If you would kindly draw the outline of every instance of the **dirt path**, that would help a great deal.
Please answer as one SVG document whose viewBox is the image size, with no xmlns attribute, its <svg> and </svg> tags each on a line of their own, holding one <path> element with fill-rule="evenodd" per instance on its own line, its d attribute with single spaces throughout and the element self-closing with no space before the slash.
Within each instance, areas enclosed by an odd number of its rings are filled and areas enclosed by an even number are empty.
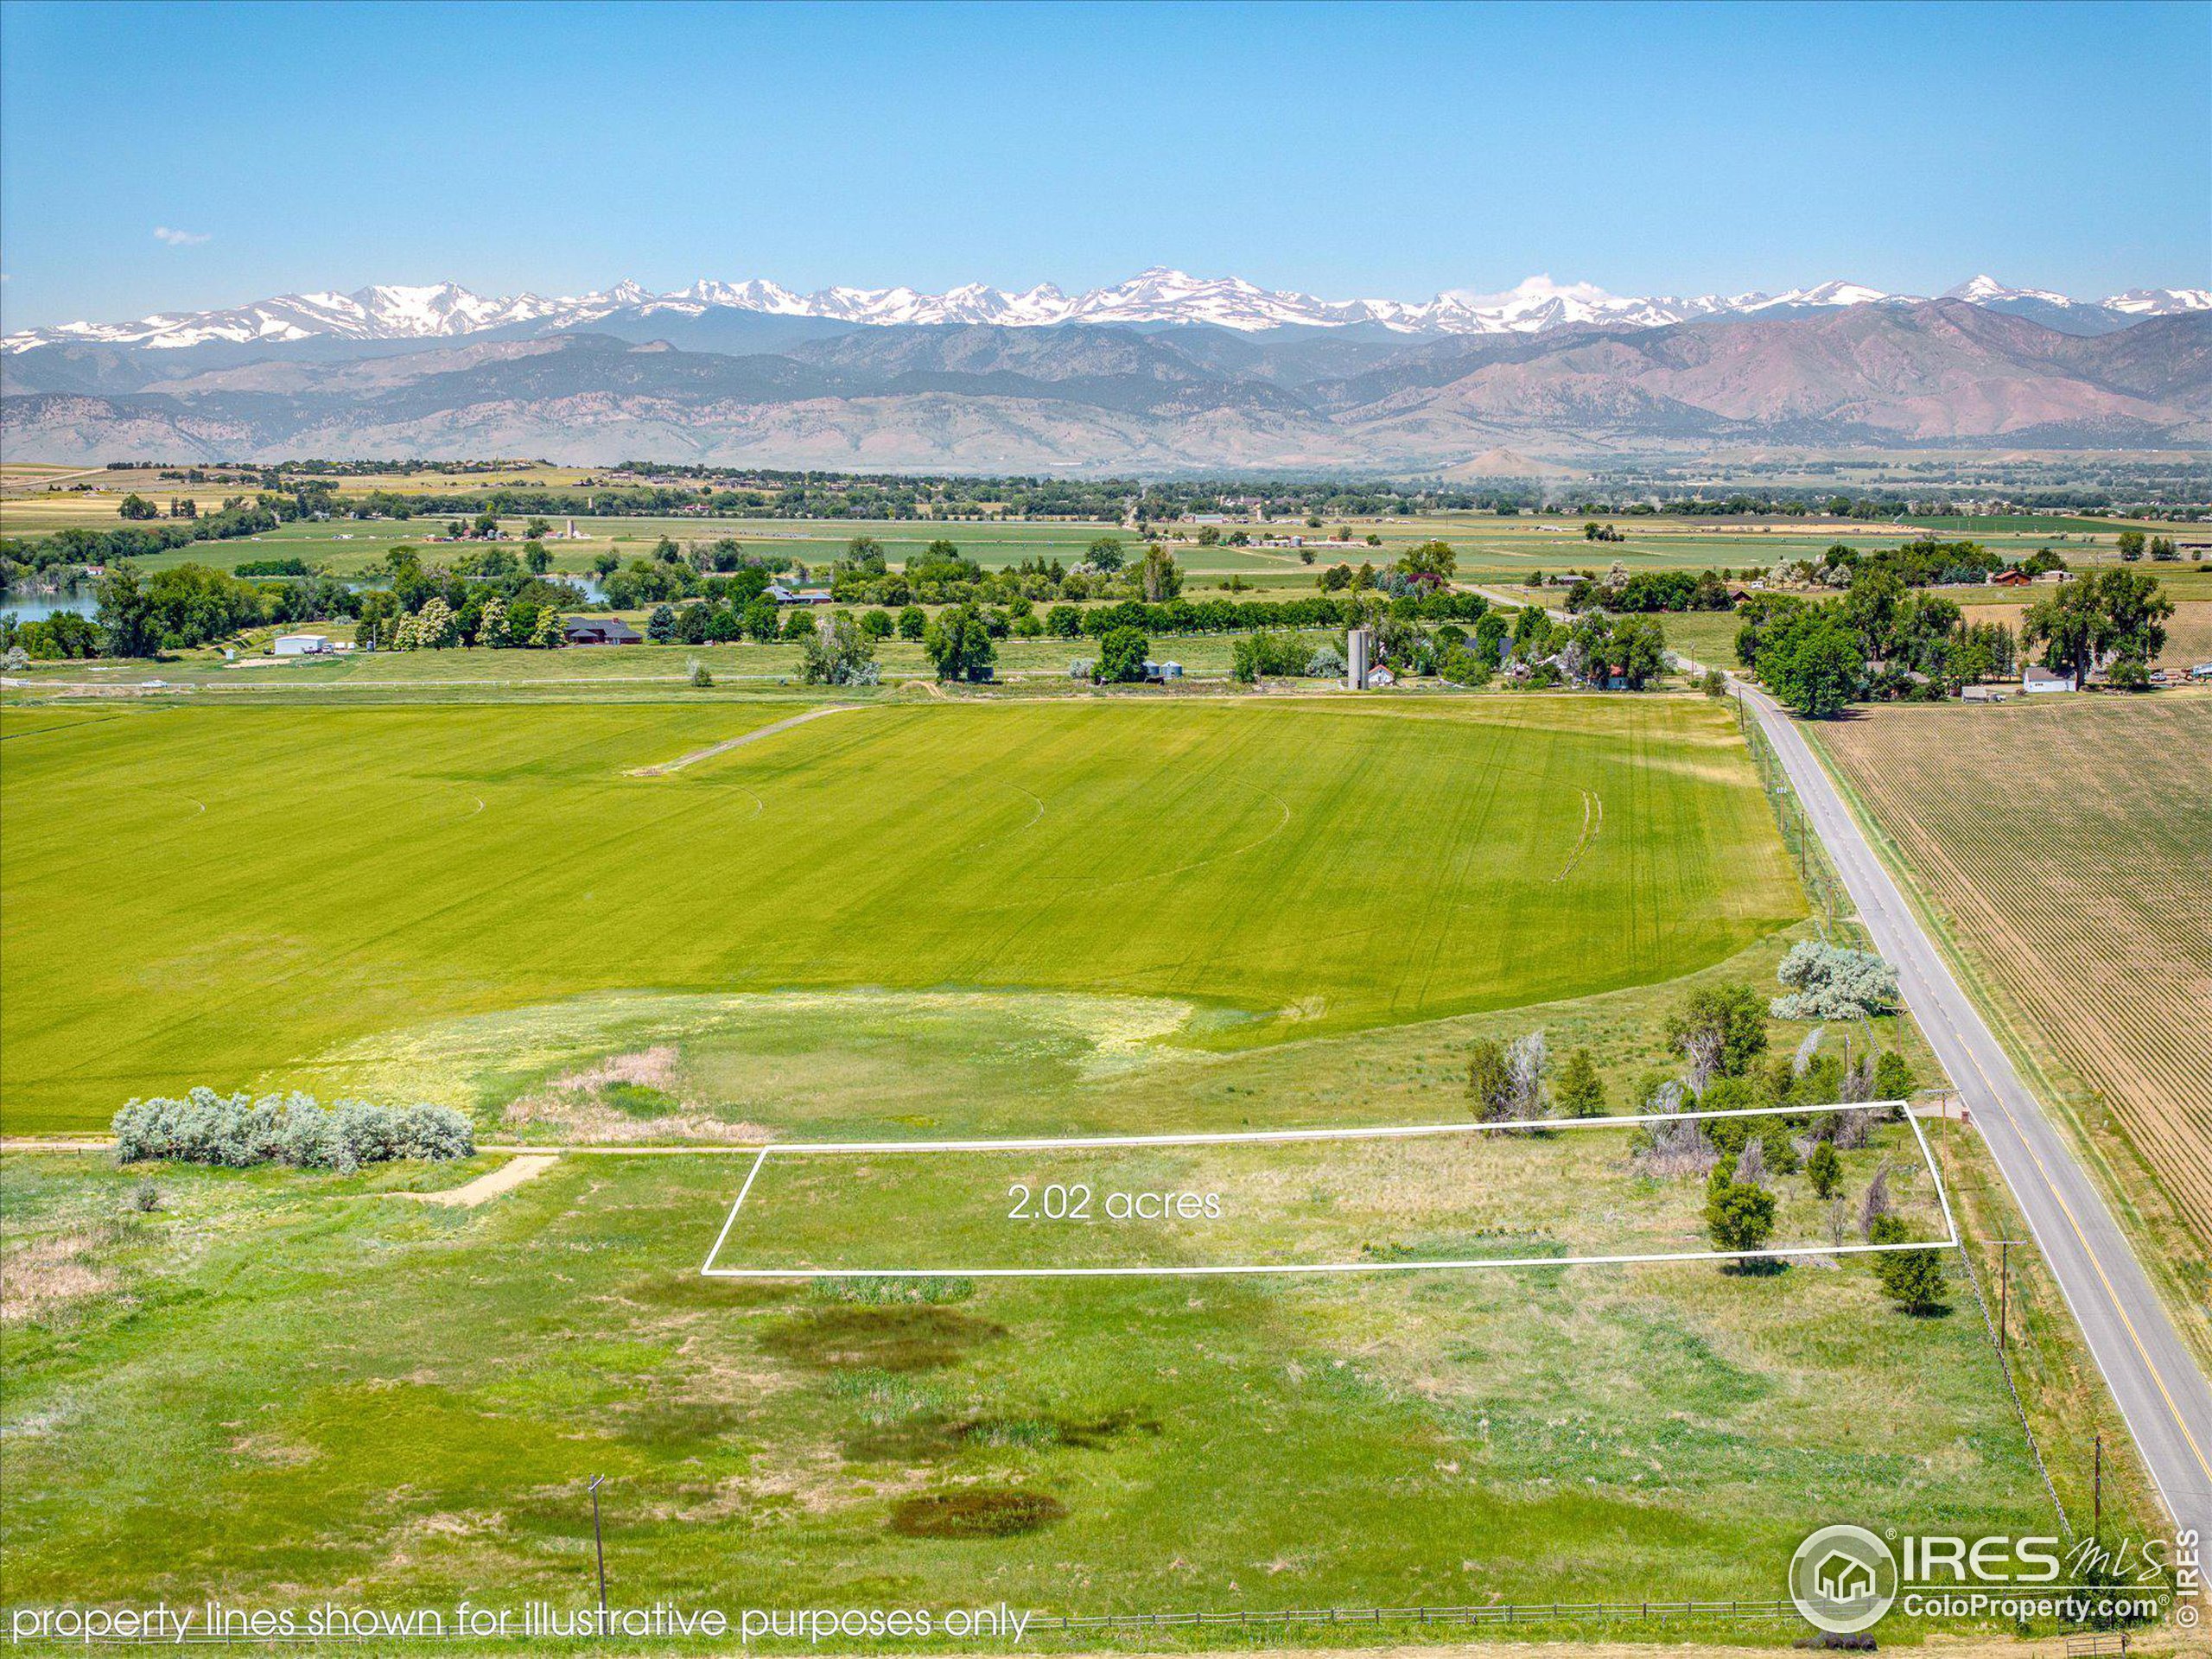
<svg viewBox="0 0 2212 1659">
<path fill-rule="evenodd" d="M 671 761 L 631 770 L 627 775 L 642 778 L 661 776 L 817 719 L 859 707 L 852 704 L 831 704 L 812 709 L 686 754 Z"/>
<path fill-rule="evenodd" d="M 116 1144 L 112 1138 L 82 1139 L 28 1137 L 0 1137 L 0 1154 L 63 1153 L 83 1152 L 112 1154 Z"/>
<path fill-rule="evenodd" d="M 539 1176 L 560 1160 L 553 1154 L 531 1154 L 519 1156 L 459 1187 L 435 1192 L 397 1193 L 392 1195 L 420 1202 L 453 1207 L 474 1208 Z"/>
</svg>

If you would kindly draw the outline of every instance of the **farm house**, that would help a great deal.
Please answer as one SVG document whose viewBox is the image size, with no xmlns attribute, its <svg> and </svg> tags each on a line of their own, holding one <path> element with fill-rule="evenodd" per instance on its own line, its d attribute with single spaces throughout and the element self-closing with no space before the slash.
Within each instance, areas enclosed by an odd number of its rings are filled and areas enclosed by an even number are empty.
<svg viewBox="0 0 2212 1659">
<path fill-rule="evenodd" d="M 635 645 L 643 642 L 643 635 L 619 618 L 577 617 L 569 619 L 563 626 L 563 643 L 569 645 Z"/>
</svg>

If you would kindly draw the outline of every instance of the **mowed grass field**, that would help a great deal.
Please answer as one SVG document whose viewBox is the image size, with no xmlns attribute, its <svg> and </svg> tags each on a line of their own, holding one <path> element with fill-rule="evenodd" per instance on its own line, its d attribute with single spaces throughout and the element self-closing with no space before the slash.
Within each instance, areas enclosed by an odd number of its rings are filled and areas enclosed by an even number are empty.
<svg viewBox="0 0 2212 1659">
<path fill-rule="evenodd" d="M 1731 722 L 1700 700 L 1447 698 L 1389 707 L 1346 702 L 937 704 L 842 711 L 658 778 L 630 775 L 797 712 L 780 704 L 486 707 L 11 709 L 0 715 L 0 898 L 7 906 L 0 1015 L 8 1061 L 0 1110 L 11 1131 L 100 1126 L 125 1098 L 192 1086 L 315 1086 L 423 1022 L 529 1009 L 613 992 L 767 993 L 866 987 L 1177 999 L 1192 1011 L 1177 1039 L 1216 1048 L 1416 1020 L 1670 980 L 1714 963 L 1796 920 L 1804 906 Z"/>
<path fill-rule="evenodd" d="M 1994 707 L 1863 709 L 1817 734 L 1981 983 L 2015 1049 L 2028 1055 L 2086 1131 L 2118 1201 L 2152 1241 L 2143 1255 L 2174 1279 L 2182 1325 L 2212 1356 L 2206 1305 L 2212 1216 L 2212 882 L 2207 879 L 2206 830 L 2212 823 L 2212 699 L 2178 690 L 2145 700 L 2069 696 Z"/>
</svg>

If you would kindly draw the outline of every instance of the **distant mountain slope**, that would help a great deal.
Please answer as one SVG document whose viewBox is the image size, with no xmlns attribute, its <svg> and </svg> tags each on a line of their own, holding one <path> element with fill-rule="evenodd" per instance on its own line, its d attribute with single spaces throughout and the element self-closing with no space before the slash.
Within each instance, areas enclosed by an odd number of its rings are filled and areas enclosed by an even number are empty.
<svg viewBox="0 0 2212 1659">
<path fill-rule="evenodd" d="M 2177 313 L 2101 334 L 2068 334 L 1961 300 L 1945 299 L 1626 328 L 1577 324 L 1541 333 L 1400 338 L 1302 328 L 1251 331 L 1193 326 L 943 324 L 851 327 L 747 353 L 700 352 L 593 331 L 526 340 L 473 336 L 406 351 L 322 340 L 154 352 L 77 345 L 0 358 L 1 433 L 12 454 L 46 460 L 526 454 L 600 464 L 633 455 L 796 466 L 1031 471 L 1354 468 L 1464 472 L 1510 455 L 1539 468 L 1632 447 L 1694 451 L 1720 443 L 1902 446 L 2003 442 L 2050 447 L 2196 447 L 2212 442 L 2212 312 Z"/>
</svg>

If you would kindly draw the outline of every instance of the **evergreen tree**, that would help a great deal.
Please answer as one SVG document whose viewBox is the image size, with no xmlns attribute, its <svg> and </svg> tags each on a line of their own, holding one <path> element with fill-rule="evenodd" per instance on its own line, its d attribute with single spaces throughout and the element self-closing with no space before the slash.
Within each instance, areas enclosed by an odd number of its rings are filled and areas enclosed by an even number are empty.
<svg viewBox="0 0 2212 1659">
<path fill-rule="evenodd" d="M 1903 1311 L 1918 1316 L 1931 1315 L 1945 1307 L 1943 1276 L 1939 1255 L 1932 1249 L 1888 1250 L 1868 1256 L 1880 1287 Z M 1908 1225 L 1892 1213 L 1875 1217 L 1866 1230 L 1869 1243 L 1901 1245 L 1913 1237 Z"/>
<path fill-rule="evenodd" d="M 1570 1118 L 1586 1118 L 1604 1116 L 1607 1109 L 1606 1094 L 1588 1048 L 1577 1048 L 1570 1054 L 1559 1076 L 1555 1096 L 1560 1113 Z"/>
</svg>

